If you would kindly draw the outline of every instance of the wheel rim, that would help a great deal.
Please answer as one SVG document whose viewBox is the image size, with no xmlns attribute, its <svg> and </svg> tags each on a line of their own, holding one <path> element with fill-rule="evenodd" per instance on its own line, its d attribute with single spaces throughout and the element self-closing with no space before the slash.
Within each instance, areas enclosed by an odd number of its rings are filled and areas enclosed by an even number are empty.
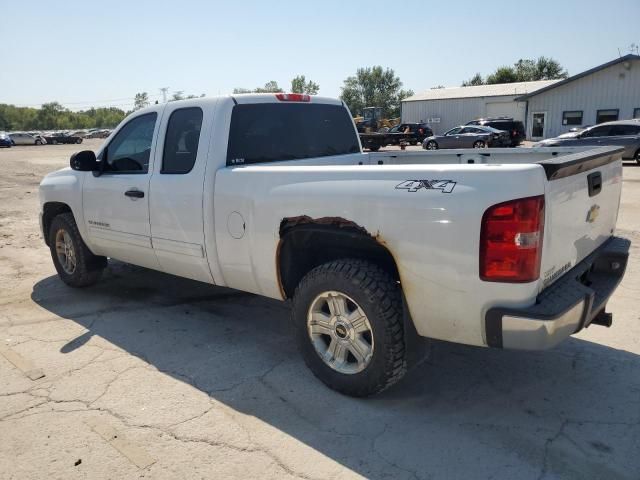
<svg viewBox="0 0 640 480">
<path fill-rule="evenodd" d="M 481 141 L 479 141 L 474 144 L 474 148 L 485 148 L 485 143 Z"/>
<path fill-rule="evenodd" d="M 431 142 L 427 143 L 427 149 L 430 150 L 435 150 L 436 148 L 436 146 L 434 142 Z"/>
<path fill-rule="evenodd" d="M 76 258 L 75 251 L 71 237 L 66 230 L 60 229 L 56 232 L 55 243 L 56 252 L 59 263 L 65 272 L 70 275 L 74 273 L 76 268 Z"/>
<path fill-rule="evenodd" d="M 369 364 L 373 356 L 374 346 L 372 327 L 366 315 L 360 306 L 352 299 L 343 293 L 335 291 L 327 291 L 318 295 L 311 304 L 307 317 L 307 328 L 309 337 L 318 355 L 325 364 L 334 370 L 344 374 L 354 374 L 363 371 Z"/>
</svg>

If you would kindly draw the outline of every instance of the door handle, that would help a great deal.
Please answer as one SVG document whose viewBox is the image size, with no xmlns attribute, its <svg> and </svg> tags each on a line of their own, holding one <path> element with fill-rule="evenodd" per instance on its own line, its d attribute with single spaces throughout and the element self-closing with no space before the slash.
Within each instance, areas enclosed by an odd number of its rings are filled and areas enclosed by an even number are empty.
<svg viewBox="0 0 640 480">
<path fill-rule="evenodd" d="M 129 190 L 125 192 L 124 195 L 133 198 L 144 198 L 144 192 L 137 190 Z"/>
</svg>

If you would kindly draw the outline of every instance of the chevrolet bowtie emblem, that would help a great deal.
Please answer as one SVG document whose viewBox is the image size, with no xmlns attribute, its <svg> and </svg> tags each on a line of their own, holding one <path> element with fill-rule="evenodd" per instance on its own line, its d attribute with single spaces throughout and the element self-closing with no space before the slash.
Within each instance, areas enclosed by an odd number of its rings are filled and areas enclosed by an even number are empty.
<svg viewBox="0 0 640 480">
<path fill-rule="evenodd" d="M 597 218 L 599 214 L 600 206 L 598 205 L 593 205 L 588 212 L 586 219 L 587 223 L 594 223 Z"/>
</svg>

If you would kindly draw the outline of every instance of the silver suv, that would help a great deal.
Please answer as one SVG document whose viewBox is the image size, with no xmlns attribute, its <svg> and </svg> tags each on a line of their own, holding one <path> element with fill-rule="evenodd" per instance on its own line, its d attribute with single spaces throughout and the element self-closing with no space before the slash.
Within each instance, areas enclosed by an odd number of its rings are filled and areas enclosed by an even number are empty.
<svg viewBox="0 0 640 480">
<path fill-rule="evenodd" d="M 640 119 L 628 120 L 607 122 L 576 132 L 567 132 L 557 137 L 543 140 L 533 145 L 535 147 L 572 146 L 619 146 L 624 147 L 623 159 L 630 160 L 635 159 L 640 165 Z"/>
</svg>

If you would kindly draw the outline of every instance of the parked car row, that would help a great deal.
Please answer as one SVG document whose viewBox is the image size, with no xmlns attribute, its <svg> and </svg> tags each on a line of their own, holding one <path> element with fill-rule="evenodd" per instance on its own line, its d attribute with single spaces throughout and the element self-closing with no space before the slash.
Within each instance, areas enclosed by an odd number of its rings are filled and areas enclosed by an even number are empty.
<svg viewBox="0 0 640 480">
<path fill-rule="evenodd" d="M 567 132 L 557 137 L 543 140 L 534 144 L 533 147 L 580 146 L 618 146 L 624 148 L 623 157 L 624 160 L 636 160 L 640 165 L 640 119 L 634 119 L 632 120 L 626 120 L 607 122 L 580 130 Z"/>
<path fill-rule="evenodd" d="M 424 139 L 422 145 L 424 149 L 433 150 L 444 148 L 478 148 L 501 147 L 517 147 L 525 138 L 525 130 L 523 122 L 507 117 L 498 117 L 496 118 L 484 118 L 473 120 L 464 125 L 457 126 L 440 135 L 433 135 Z"/>
<path fill-rule="evenodd" d="M 80 130 L 71 132 L 67 131 L 61 131 L 41 132 L 37 131 L 19 132 L 0 132 L 0 147 L 9 147 L 20 145 L 44 145 L 48 144 L 52 145 L 61 144 L 81 144 L 84 138 L 107 138 L 112 131 L 108 129 L 92 129 L 90 130 Z"/>
</svg>

